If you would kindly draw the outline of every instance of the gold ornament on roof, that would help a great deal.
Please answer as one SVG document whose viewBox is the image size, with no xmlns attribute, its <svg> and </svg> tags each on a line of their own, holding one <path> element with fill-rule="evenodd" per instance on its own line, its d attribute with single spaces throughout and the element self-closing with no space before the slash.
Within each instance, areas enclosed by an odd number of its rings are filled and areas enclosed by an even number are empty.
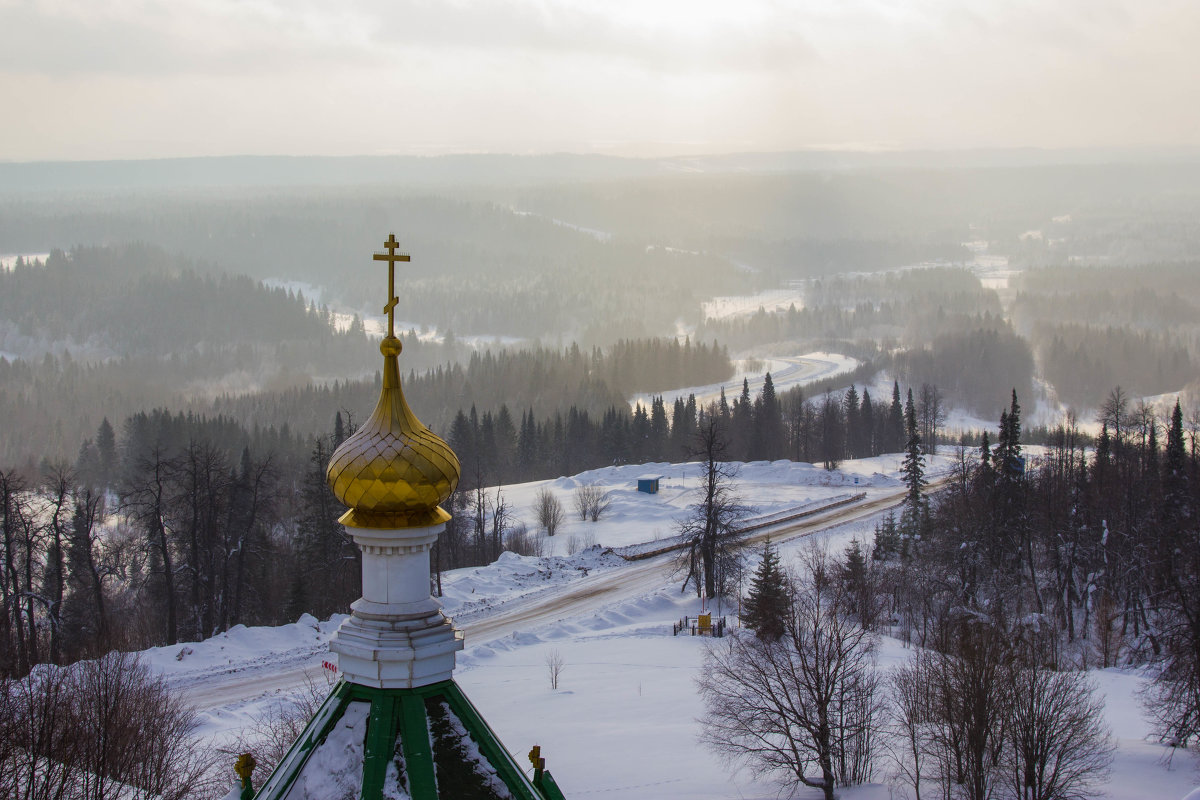
<svg viewBox="0 0 1200 800">
<path fill-rule="evenodd" d="M 386 253 L 376 253 L 372 259 L 389 263 L 388 301 L 383 310 L 388 316 L 388 333 L 379 346 L 384 358 L 382 390 L 376 407 L 369 419 L 334 451 L 327 469 L 327 480 L 336 497 L 350 509 L 339 520 L 348 527 L 390 529 L 424 527 L 446 522 L 451 516 L 440 507 L 457 486 L 460 470 L 458 459 L 447 443 L 422 424 L 407 405 L 400 385 L 398 359 L 402 346 L 394 331 L 394 309 L 398 302 L 395 292 L 395 263 L 411 261 L 409 255 L 395 252 L 398 244 L 393 234 L 385 243 Z"/>
</svg>

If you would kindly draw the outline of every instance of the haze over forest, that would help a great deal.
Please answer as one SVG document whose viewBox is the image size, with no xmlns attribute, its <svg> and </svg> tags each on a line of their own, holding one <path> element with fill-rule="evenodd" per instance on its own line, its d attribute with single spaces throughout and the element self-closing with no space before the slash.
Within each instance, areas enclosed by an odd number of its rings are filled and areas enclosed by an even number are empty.
<svg viewBox="0 0 1200 800">
<path fill-rule="evenodd" d="M 171 663 L 198 670 L 187 646 L 242 627 L 331 618 L 361 594 L 360 556 L 326 480 L 330 454 L 366 418 L 379 395 L 387 268 L 371 258 L 392 233 L 412 262 L 397 265 L 395 319 L 405 397 L 462 461 L 449 519 L 432 550 L 431 593 L 461 568 L 533 563 L 527 576 L 468 585 L 475 619 L 501 612 L 525 579 L 551 607 L 578 573 L 614 588 L 629 555 L 658 557 L 660 522 L 691 560 L 671 580 L 746 609 L 747 630 L 727 640 L 801 657 L 810 645 L 781 628 L 830 601 L 817 627 L 847 626 L 866 676 L 820 717 L 865 720 L 857 734 L 841 736 L 843 773 L 824 787 L 890 781 L 950 797 L 1033 797 L 1018 732 L 1027 696 L 1022 680 L 1069 688 L 1066 709 L 1033 710 L 1081 722 L 1085 796 L 1162 770 L 1151 759 L 1200 742 L 1200 6 L 1191 0 L 500 0 L 493 2 L 0 0 L 0 795 L 59 771 L 64 793 L 101 775 L 157 797 L 216 797 L 228 788 L 225 759 L 201 750 L 193 776 L 148 778 L 60 754 L 58 747 L 107 738 L 82 725 L 21 745 L 40 709 L 83 707 L 50 692 L 101 694 L 78 677 L 116 663 L 167 698 L 166 683 L 114 652 L 181 646 Z M 734 464 L 774 494 L 769 534 L 817 500 L 843 512 L 842 551 L 773 569 L 770 541 L 751 553 Z M 1120 763 L 1138 766 L 1107 784 L 1112 741 L 1091 674 L 1145 687 L 1139 712 L 1113 702 Z M 628 478 L 678 468 L 677 507 L 650 517 Z M 713 725 L 672 729 L 669 769 L 691 771 Z M 676 582 L 629 619 L 692 613 Z M 712 648 L 686 662 L 719 718 Z M 692 502 L 682 474 L 722 487 L 725 509 Z M 554 539 L 569 486 L 583 535 Z M 614 758 L 584 736 L 577 747 L 590 765 Z M 949 666 L 982 667 L 966 695 Z M 994 716 L 963 721 L 945 709 L 988 706 Z M 877 639 L 900 660 L 887 672 L 874 661 Z M 514 691 L 523 717 L 547 708 Z M 275 657 L 250 657 L 271 680 Z"/>
<path fill-rule="evenodd" d="M 1084 420 L 1118 384 L 1138 398 L 1188 390 L 1197 373 L 1200 284 L 1196 266 L 1200 163 L 1139 152 L 1122 163 L 1092 163 L 1064 152 L 1064 164 L 1044 164 L 1046 154 L 978 154 L 974 165 L 955 157 L 849 159 L 778 155 L 699 159 L 650 161 L 588 156 L 333 159 L 214 159 L 194 162 L 1 165 L 0 240 L 9 256 L 0 277 L 0 343 L 6 376 L 0 394 L 8 420 L 0 450 L 13 463 L 72 457 L 105 417 L 117 426 L 128 414 L 157 407 L 203 414 L 234 413 L 240 425 L 289 426 L 300 438 L 329 430 L 333 410 L 369 407 L 369 386 L 348 406 L 346 381 L 370 383 L 379 360 L 367 340 L 379 335 L 384 276 L 368 256 L 393 229 L 415 260 L 400 271 L 397 318 L 406 331 L 405 367 L 417 371 L 469 362 L 474 353 L 571 348 L 602 352 L 619 341 L 669 338 L 726 348 L 734 359 L 796 356 L 816 349 L 844 353 L 874 365 L 872 373 L 942 388 L 949 405 L 990 421 L 1013 386 L 1050 421 L 1070 408 Z M 595 415 L 637 392 L 666 391 L 715 380 L 711 375 L 675 386 L 620 380 L 586 396 L 503 394 L 456 382 L 452 397 L 429 397 L 429 422 L 444 431 L 457 409 L 564 411 L 575 402 Z M 760 314 L 706 316 L 703 309 L 714 297 L 765 293 Z M 331 387 L 324 409 L 285 410 L 278 393 Z M 791 285 L 802 301 L 772 307 L 769 292 Z M 264 185 L 287 164 L 298 185 Z"/>
</svg>

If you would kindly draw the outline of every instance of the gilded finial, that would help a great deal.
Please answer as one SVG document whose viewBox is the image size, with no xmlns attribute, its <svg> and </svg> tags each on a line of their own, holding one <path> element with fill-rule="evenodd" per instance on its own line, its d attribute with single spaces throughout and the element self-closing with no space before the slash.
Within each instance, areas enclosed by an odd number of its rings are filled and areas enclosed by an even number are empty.
<svg viewBox="0 0 1200 800">
<path fill-rule="evenodd" d="M 254 795 L 251 779 L 252 774 L 257 764 L 251 753 L 243 753 L 237 759 L 234 767 L 235 773 L 241 781 L 242 785 L 241 797 L 245 800 L 249 800 Z"/>
<path fill-rule="evenodd" d="M 389 318 L 389 335 L 379 344 L 384 360 L 382 390 L 375 410 L 363 425 L 334 451 L 327 469 L 327 480 L 336 497 L 350 509 L 340 520 L 347 527 L 392 529 L 423 527 L 446 522 L 450 516 L 438 505 L 447 499 L 457 485 L 460 469 L 458 459 L 448 445 L 419 421 L 408 406 L 400 385 L 398 358 L 402 348 L 394 333 L 394 309 L 398 301 L 395 290 L 395 262 L 410 262 L 409 255 L 395 252 L 398 244 L 393 234 L 385 243 L 387 253 L 375 253 L 372 260 L 389 262 L 388 301 L 384 308 Z"/>
<path fill-rule="evenodd" d="M 243 753 L 237 759 L 235 763 L 235 772 L 239 778 L 244 781 L 249 779 L 257 765 L 256 761 L 250 753 Z"/>
<path fill-rule="evenodd" d="M 388 315 L 388 339 L 395 339 L 394 322 L 394 309 L 398 302 L 398 297 L 395 292 L 395 262 L 410 262 L 410 255 L 403 253 L 397 253 L 396 249 L 399 245 L 393 233 L 389 235 L 389 239 L 384 243 L 387 253 L 378 252 L 373 255 L 373 260 L 380 261 L 387 261 L 389 265 L 388 301 L 382 311 Z"/>
</svg>

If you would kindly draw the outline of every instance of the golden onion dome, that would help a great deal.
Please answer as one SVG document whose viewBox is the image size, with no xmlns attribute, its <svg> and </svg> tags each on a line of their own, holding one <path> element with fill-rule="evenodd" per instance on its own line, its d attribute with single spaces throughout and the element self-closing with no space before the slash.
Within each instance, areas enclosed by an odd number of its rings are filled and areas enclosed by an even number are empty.
<svg viewBox="0 0 1200 800">
<path fill-rule="evenodd" d="M 447 443 L 422 424 L 408 407 L 400 385 L 397 357 L 402 349 L 399 339 L 390 334 L 381 342 L 380 349 L 384 357 L 383 383 L 380 398 L 371 417 L 334 451 L 327 469 L 327 480 L 336 497 L 350 509 L 339 521 L 348 527 L 397 529 L 429 526 L 446 522 L 451 517 L 440 506 L 456 488 L 460 472 L 458 459 Z"/>
<path fill-rule="evenodd" d="M 370 418 L 334 451 L 327 469 L 327 480 L 337 499 L 350 508 L 338 521 L 347 527 L 389 529 L 425 527 L 446 522 L 451 516 L 439 506 L 456 488 L 460 473 L 460 464 L 450 447 L 421 423 L 407 405 L 400 385 L 398 359 L 402 346 L 394 332 L 394 310 L 398 300 L 395 294 L 395 263 L 410 261 L 409 255 L 395 252 L 398 244 L 393 234 L 385 243 L 386 253 L 376 253 L 372 260 L 389 262 L 388 303 L 383 307 L 388 319 L 388 333 L 379 346 L 384 358 L 383 382 L 379 401 Z"/>
</svg>

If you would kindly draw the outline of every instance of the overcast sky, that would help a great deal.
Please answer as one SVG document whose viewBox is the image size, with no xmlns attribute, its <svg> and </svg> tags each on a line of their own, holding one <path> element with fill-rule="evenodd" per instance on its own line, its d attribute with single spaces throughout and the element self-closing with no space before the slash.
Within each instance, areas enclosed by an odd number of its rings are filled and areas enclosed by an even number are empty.
<svg viewBox="0 0 1200 800">
<path fill-rule="evenodd" d="M 827 148 L 888 149 L 1200 145 L 1200 2 L 1193 0 L 827 0 L 792 3 L 773 0 L 499 0 L 0 0 L 0 160 L 87 159 L 236 154 L 426 154 L 452 152 L 599 152 L 636 155 Z"/>
</svg>

